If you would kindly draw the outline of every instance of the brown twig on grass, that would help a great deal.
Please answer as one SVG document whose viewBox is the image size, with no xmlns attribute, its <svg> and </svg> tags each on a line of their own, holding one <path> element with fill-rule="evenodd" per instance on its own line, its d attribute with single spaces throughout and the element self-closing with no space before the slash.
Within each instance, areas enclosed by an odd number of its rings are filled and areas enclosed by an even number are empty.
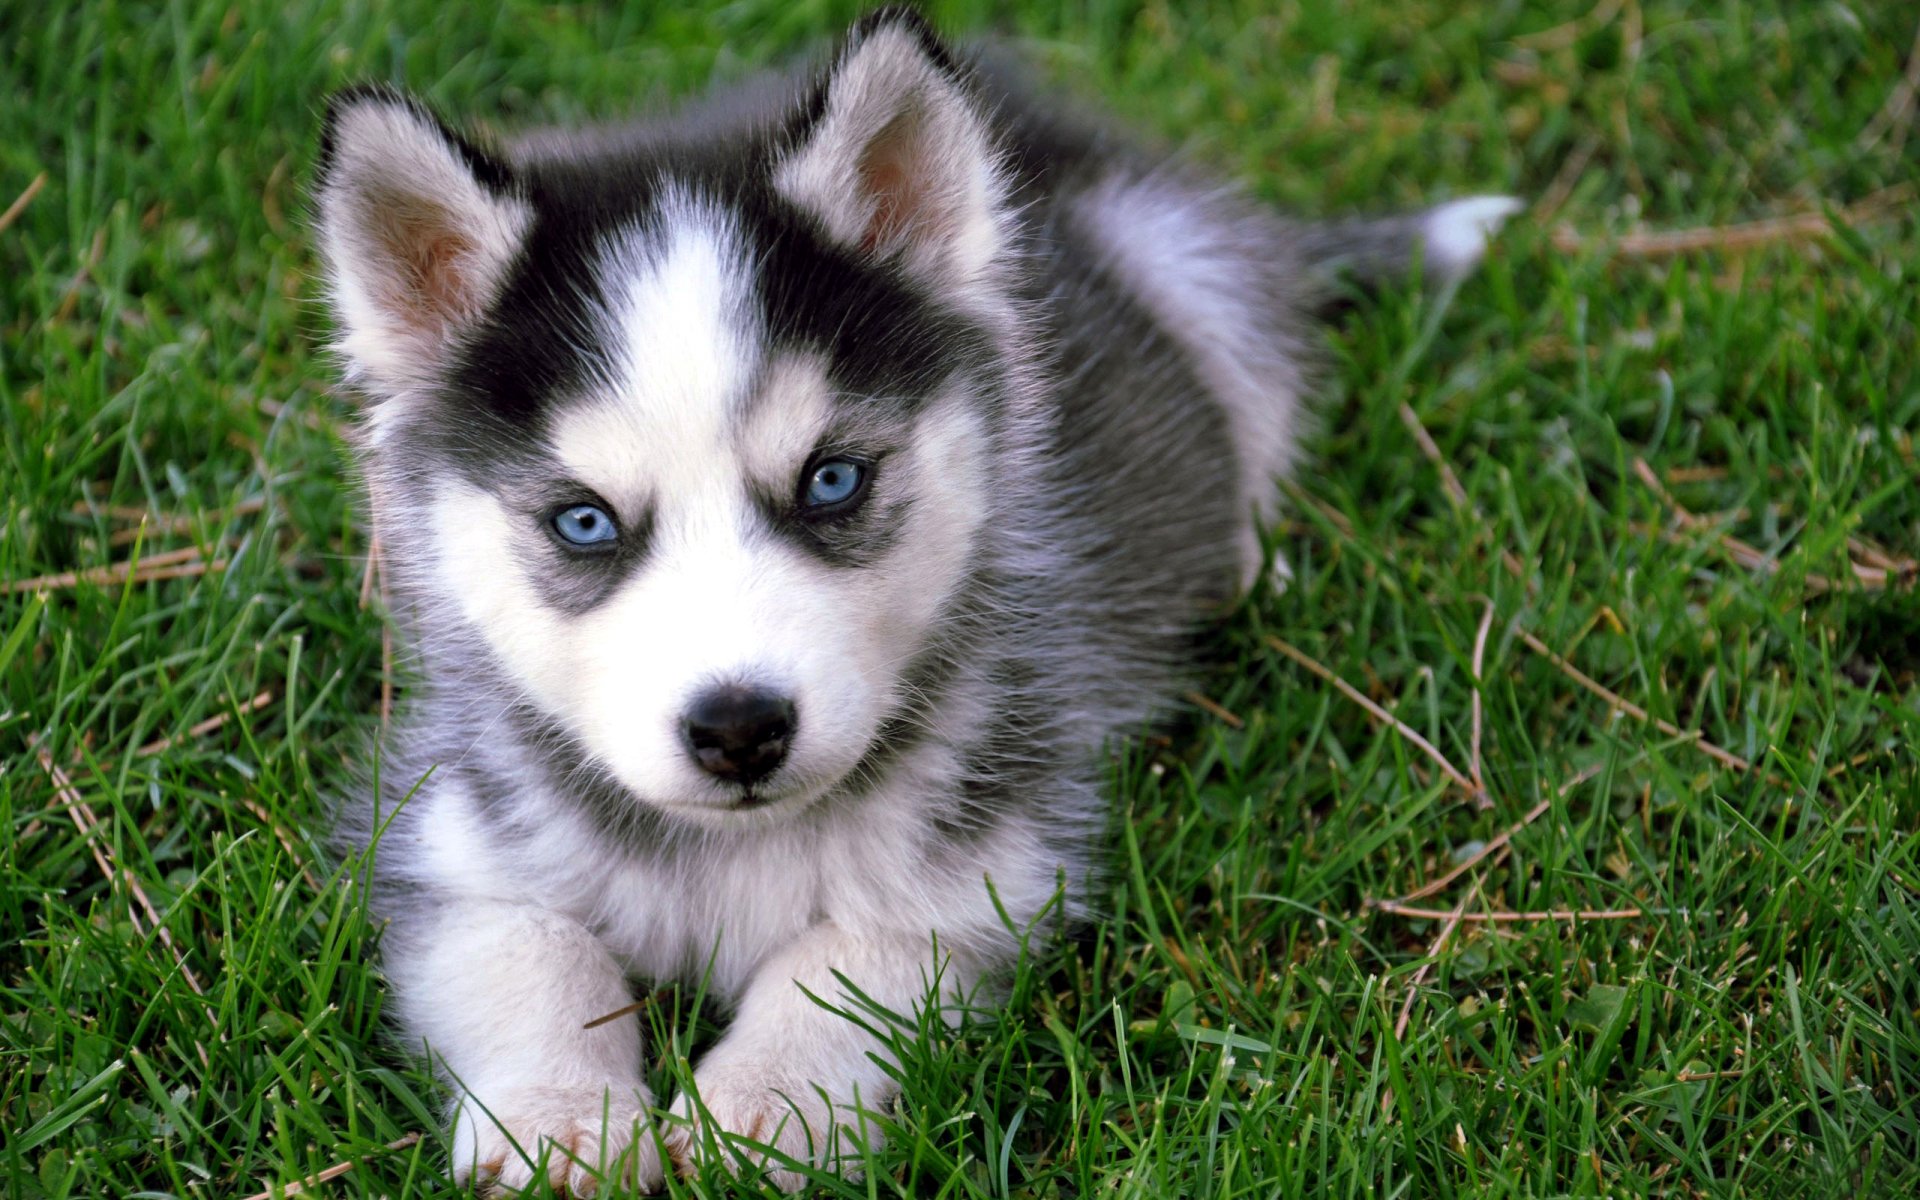
<svg viewBox="0 0 1920 1200">
<path fill-rule="evenodd" d="M 1766 574 L 1775 574 L 1782 568 L 1779 559 L 1719 529 L 1714 523 L 1691 512 L 1668 491 L 1659 477 L 1643 459 L 1636 457 L 1633 466 L 1635 473 L 1673 513 L 1675 521 L 1685 530 L 1701 533 L 1713 539 L 1719 549 L 1740 566 Z M 1877 590 L 1910 585 L 1920 578 L 1920 560 L 1896 560 L 1871 548 L 1865 548 L 1863 556 L 1882 560 L 1866 565 L 1849 559 L 1850 570 L 1856 585 L 1868 590 Z M 1803 578 L 1805 588 L 1817 595 L 1837 590 L 1837 581 L 1819 573 L 1806 572 Z M 1663 539 L 1681 544 L 1686 542 L 1663 530 L 1658 532 Z M 1855 539 L 1849 538 L 1849 548 L 1861 554 Z"/>
<path fill-rule="evenodd" d="M 1466 909 L 1479 894 L 1479 884 L 1477 880 L 1448 916 L 1429 948 L 1426 958 L 1407 985 L 1407 991 L 1395 1028 L 1395 1041 L 1403 1039 L 1417 995 L 1417 989 L 1426 977 L 1430 969 L 1463 919 Z"/>
<path fill-rule="evenodd" d="M 22 580 L 0 581 L 0 595 L 27 592 L 60 590 L 86 583 L 104 586 L 117 586 L 130 582 L 139 583 L 192 576 L 225 569 L 227 559 L 208 558 L 208 552 L 195 546 L 95 568 L 35 577 Z"/>
<path fill-rule="evenodd" d="M 1470 705 L 1470 774 L 1479 793 L 1479 806 L 1483 811 L 1493 806 L 1485 785 L 1482 760 L 1483 710 L 1482 690 L 1484 671 L 1484 656 L 1494 614 L 1493 602 L 1487 599 L 1476 635 L 1471 664 L 1473 687 Z"/>
<path fill-rule="evenodd" d="M 138 914 L 144 911 L 157 937 L 173 955 L 185 980 L 196 994 L 204 997 L 205 991 L 137 878 L 115 860 L 111 848 L 104 840 L 101 822 L 77 788 L 44 747 L 36 746 L 36 758 L 53 786 L 57 797 L 82 837 L 98 867 L 109 883 L 119 881 L 127 890 L 139 909 L 129 913 L 135 929 L 144 936 L 146 932 Z"/>
<path fill-rule="evenodd" d="M 239 705 L 233 710 L 216 714 L 201 721 L 179 733 L 150 741 L 136 750 L 136 755 L 143 757 L 154 756 L 215 731 L 225 724 L 235 714 L 244 715 L 257 711 L 273 701 L 275 694 L 272 690 L 266 690 Z"/>
<path fill-rule="evenodd" d="M 1523 911 L 1459 912 L 1458 920 L 1470 923 L 1516 923 L 1544 921 L 1601 920 L 1633 919 L 1645 915 L 1641 908 L 1601 910 L 1545 910 Z M 1455 917 L 1454 911 L 1405 906 L 1394 901 L 1378 901 L 1373 906 L 1377 911 L 1417 919 L 1447 920 Z"/>
<path fill-rule="evenodd" d="M 126 545 L 145 537 L 160 534 L 183 535 L 196 533 L 199 521 L 190 514 L 150 514 L 146 510 L 121 506 L 110 506 L 99 510 L 110 518 L 134 522 L 132 527 L 116 530 L 109 535 L 108 545 L 115 547 Z M 264 509 L 264 498 L 254 497 L 240 502 L 228 508 L 207 513 L 205 519 L 215 527 L 222 526 L 238 517 L 256 514 Z M 84 514 L 94 511 L 83 503 L 75 506 L 75 512 Z"/>
<path fill-rule="evenodd" d="M 1689 741 L 1710 758 L 1743 773 L 1755 771 L 1752 763 L 1709 742 L 1699 730 L 1688 731 L 1652 715 L 1646 710 L 1607 688 L 1580 670 L 1530 632 L 1521 629 L 1519 636 L 1528 647 L 1552 663 L 1571 679 L 1587 690 L 1607 701 L 1611 706 L 1655 727 L 1671 736 Z"/>
<path fill-rule="evenodd" d="M 643 1010 L 650 1001 L 644 999 L 633 1002 L 585 1022 L 581 1027 L 582 1031 L 594 1029 Z"/>
<path fill-rule="evenodd" d="M 1737 252 L 1785 241 L 1803 241 L 1828 237 L 1839 227 L 1857 226 L 1907 204 L 1917 194 L 1915 185 L 1906 182 L 1874 193 L 1837 213 L 1832 220 L 1824 213 L 1806 213 L 1721 226 L 1624 234 L 1616 238 L 1587 238 L 1566 224 L 1555 228 L 1551 238 L 1554 248 L 1561 253 L 1573 254 L 1597 251 L 1615 256 L 1658 259 L 1707 250 Z"/>
<path fill-rule="evenodd" d="M 1245 728 L 1245 721 L 1240 717 L 1217 702 L 1197 691 L 1189 691 L 1184 694 L 1185 699 L 1237 730 Z"/>
<path fill-rule="evenodd" d="M 1584 769 L 1562 785 L 1553 796 L 1540 802 L 1517 822 L 1489 841 L 1476 852 L 1436 879 L 1389 903 L 1403 904 L 1430 896 L 1442 891 L 1462 875 L 1497 852 L 1503 853 L 1513 837 L 1536 820 L 1550 808 L 1553 801 L 1564 797 L 1576 787 L 1594 777 L 1603 768 L 1597 764 Z"/>
<path fill-rule="evenodd" d="M 1903 146 L 1911 122 L 1916 96 L 1920 91 L 1920 28 L 1917 27 L 1914 41 L 1903 75 L 1890 92 L 1882 107 L 1862 130 L 1855 143 L 1856 150 L 1863 153 L 1870 150 L 1883 138 L 1892 135 L 1888 149 L 1897 154 Z"/>
<path fill-rule="evenodd" d="M 297 843 L 288 830 L 261 805 L 247 797 L 238 797 L 239 802 L 251 815 L 272 832 L 291 858 L 299 867 L 303 879 L 316 894 L 323 890 L 323 885 L 299 851 Z"/>
<path fill-rule="evenodd" d="M 1423 454 L 1440 473 L 1442 484 L 1450 500 L 1479 524 L 1484 524 L 1484 517 L 1473 503 L 1442 451 L 1411 406 L 1403 402 L 1400 407 L 1400 415 Z M 1511 574 L 1527 583 L 1531 592 L 1532 582 L 1524 566 L 1510 550 L 1502 547 L 1499 552 L 1503 563 Z"/>
<path fill-rule="evenodd" d="M 374 1154 L 396 1152 L 413 1146 L 422 1139 L 417 1131 L 385 1144 L 382 1148 L 360 1158 L 343 1160 L 305 1179 L 271 1187 L 246 1198 L 246 1200 L 287 1200 L 348 1173 Z"/>
<path fill-rule="evenodd" d="M 43 171 L 34 177 L 20 194 L 0 216 L 0 233 L 11 226 L 34 198 L 44 187 L 49 179 L 47 173 Z"/>
<path fill-rule="evenodd" d="M 1296 662 L 1335 687 L 1381 722 L 1391 727 L 1435 763 L 1444 774 L 1472 798 L 1480 795 L 1474 781 L 1458 770 L 1431 742 L 1320 663 L 1276 636 L 1268 635 L 1265 640 L 1269 646 Z"/>
</svg>

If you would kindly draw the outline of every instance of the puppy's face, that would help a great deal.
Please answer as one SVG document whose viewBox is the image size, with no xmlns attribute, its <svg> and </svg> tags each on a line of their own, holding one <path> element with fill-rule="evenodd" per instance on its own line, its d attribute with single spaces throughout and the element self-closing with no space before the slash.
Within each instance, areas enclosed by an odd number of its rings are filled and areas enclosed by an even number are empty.
<svg viewBox="0 0 1920 1200">
<path fill-rule="evenodd" d="M 510 166 L 465 143 L 408 100 L 380 91 L 346 96 L 331 114 L 318 198 L 320 229 L 348 369 L 374 398 L 368 442 L 384 540 L 395 548 L 427 633 L 481 648 L 513 688 L 644 803 L 712 822 L 758 820 L 803 806 L 858 773 L 910 715 L 941 650 L 941 620 L 965 582 L 977 532 L 993 510 L 995 356 L 981 319 L 992 307 L 1000 196 L 985 131 L 941 54 L 908 29 L 880 27 L 847 48 L 791 130 L 728 155 L 686 153 L 650 162 L 528 157 Z"/>
</svg>

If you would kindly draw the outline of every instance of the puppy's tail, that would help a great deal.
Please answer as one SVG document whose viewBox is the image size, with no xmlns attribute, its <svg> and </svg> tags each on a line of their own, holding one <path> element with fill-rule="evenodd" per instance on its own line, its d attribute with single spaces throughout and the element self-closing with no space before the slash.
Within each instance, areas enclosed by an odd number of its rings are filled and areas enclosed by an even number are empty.
<svg viewBox="0 0 1920 1200">
<path fill-rule="evenodd" d="M 1487 195 L 1450 201 L 1422 211 L 1388 216 L 1299 225 L 1293 235 L 1311 271 L 1318 276 L 1330 303 L 1338 304 L 1343 280 L 1369 292 L 1417 273 L 1429 284 L 1448 288 L 1472 273 L 1484 256 L 1490 241 L 1507 219 L 1525 206 L 1513 197 Z"/>
</svg>

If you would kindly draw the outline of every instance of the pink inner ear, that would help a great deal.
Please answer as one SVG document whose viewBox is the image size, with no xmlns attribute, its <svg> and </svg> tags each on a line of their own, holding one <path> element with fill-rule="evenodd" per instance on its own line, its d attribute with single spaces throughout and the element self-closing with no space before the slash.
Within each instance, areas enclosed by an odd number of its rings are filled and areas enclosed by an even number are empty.
<svg viewBox="0 0 1920 1200">
<path fill-rule="evenodd" d="M 450 325 L 473 315 L 477 299 L 468 265 L 477 248 L 468 236 L 456 228 L 451 213 L 441 206 L 412 197 L 390 195 L 370 199 L 371 225 L 394 269 L 383 299 L 391 315 L 419 333 L 438 336 Z"/>
<path fill-rule="evenodd" d="M 951 214 L 943 211 L 941 191 L 930 182 L 936 165 L 927 161 L 925 120 L 916 108 L 899 114 L 872 138 L 859 159 L 859 184 L 872 206 L 867 228 L 860 244 L 869 253 L 894 251 L 907 242 L 942 238 L 950 232 Z"/>
</svg>

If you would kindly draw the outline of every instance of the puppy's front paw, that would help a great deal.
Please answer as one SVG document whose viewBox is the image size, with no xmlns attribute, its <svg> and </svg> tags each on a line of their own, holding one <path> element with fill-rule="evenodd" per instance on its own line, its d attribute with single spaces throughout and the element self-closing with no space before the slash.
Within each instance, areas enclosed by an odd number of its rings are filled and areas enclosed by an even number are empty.
<svg viewBox="0 0 1920 1200">
<path fill-rule="evenodd" d="M 865 1148 L 882 1140 L 874 1119 L 851 1104 L 830 1104 L 815 1085 L 790 1082 L 778 1069 L 758 1069 L 758 1064 L 741 1062 L 717 1066 L 703 1065 L 694 1078 L 699 1104 L 683 1093 L 673 1105 L 674 1122 L 665 1134 L 666 1149 L 683 1176 L 692 1173 L 699 1162 L 712 1161 L 729 1170 L 764 1166 L 769 1180 L 783 1192 L 799 1191 L 809 1180 L 793 1163 L 834 1168 L 847 1177 L 857 1177 Z"/>
<path fill-rule="evenodd" d="M 511 1195 L 526 1191 L 540 1172 L 559 1196 L 591 1197 L 605 1184 L 631 1184 L 643 1191 L 657 1190 L 663 1182 L 659 1152 L 648 1111 L 651 1099 L 642 1091 L 615 1092 L 589 1086 L 575 1087 L 540 1087 L 486 1092 L 463 1099 L 455 1124 L 454 1161 L 456 1179 L 474 1181 L 484 1195 Z"/>
</svg>

